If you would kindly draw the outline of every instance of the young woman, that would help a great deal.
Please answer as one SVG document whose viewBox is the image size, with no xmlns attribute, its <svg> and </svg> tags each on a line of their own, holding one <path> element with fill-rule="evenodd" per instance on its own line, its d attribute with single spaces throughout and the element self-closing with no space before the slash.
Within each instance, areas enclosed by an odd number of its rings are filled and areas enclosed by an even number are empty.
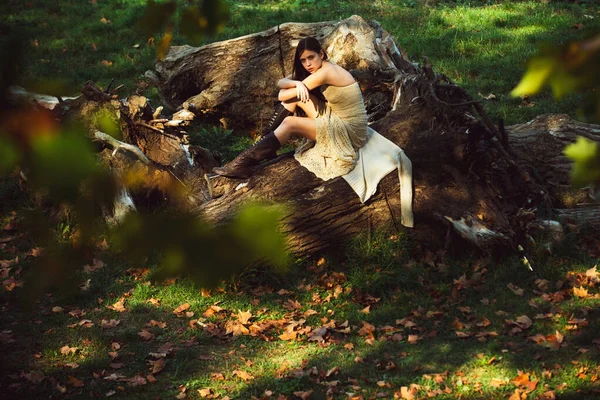
<svg viewBox="0 0 600 400">
<path fill-rule="evenodd" d="M 243 152 L 226 166 L 212 169 L 217 174 L 233 178 L 246 178 L 251 175 L 253 167 L 263 160 L 274 157 L 276 151 L 294 135 L 307 139 L 296 151 L 295 157 L 298 162 L 324 181 L 346 174 L 353 169 L 358 155 L 357 150 L 365 144 L 367 132 L 367 117 L 359 85 L 348 71 L 329 60 L 317 39 L 310 37 L 300 39 L 295 54 L 292 75 L 278 81 L 279 93 L 278 98 L 282 103 L 278 106 L 269 126 L 272 130 L 263 136 L 259 142 Z M 301 109 L 306 117 L 291 116 L 297 109 Z"/>
</svg>

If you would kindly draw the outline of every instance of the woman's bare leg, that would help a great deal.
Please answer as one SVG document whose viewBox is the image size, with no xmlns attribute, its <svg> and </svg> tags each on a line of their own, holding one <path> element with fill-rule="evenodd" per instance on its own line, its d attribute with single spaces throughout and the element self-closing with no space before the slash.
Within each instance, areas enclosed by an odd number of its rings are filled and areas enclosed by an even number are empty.
<svg viewBox="0 0 600 400">
<path fill-rule="evenodd" d="M 300 107 L 304 111 L 308 118 L 314 119 L 318 116 L 317 100 L 315 96 L 311 94 L 308 101 L 303 103 L 297 100 L 290 100 L 282 102 L 282 104 L 287 110 L 291 112 L 295 112 L 296 107 Z"/>
<path fill-rule="evenodd" d="M 313 118 L 297 117 L 286 117 L 282 123 L 274 132 L 281 145 L 284 145 L 294 134 L 314 141 L 316 138 L 316 122 Z"/>
</svg>

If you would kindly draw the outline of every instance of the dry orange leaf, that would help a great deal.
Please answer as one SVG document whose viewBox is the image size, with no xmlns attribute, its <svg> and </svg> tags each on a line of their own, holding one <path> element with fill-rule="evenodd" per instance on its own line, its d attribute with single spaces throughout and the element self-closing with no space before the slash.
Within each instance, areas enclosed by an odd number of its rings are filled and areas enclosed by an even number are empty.
<svg viewBox="0 0 600 400">
<path fill-rule="evenodd" d="M 585 288 L 581 286 L 579 288 L 575 287 L 573 288 L 573 292 L 575 296 L 580 298 L 584 298 L 588 297 L 588 290 Z"/>
<path fill-rule="evenodd" d="M 310 397 L 313 391 L 311 390 L 307 391 L 296 391 L 295 390 L 294 395 L 302 399 L 303 400 L 307 400 L 311 398 L 312 397 Z"/>
<path fill-rule="evenodd" d="M 162 371 L 165 367 L 166 362 L 164 358 L 161 358 L 151 363 L 151 374 L 157 374 Z"/>
<path fill-rule="evenodd" d="M 149 341 L 153 340 L 155 336 L 152 333 L 145 329 L 143 329 L 139 332 L 138 333 L 138 337 L 139 335 L 141 339 L 145 341 Z"/>
<path fill-rule="evenodd" d="M 254 376 L 244 371 L 240 370 L 234 370 L 233 373 L 234 376 L 238 376 L 240 378 L 245 382 L 250 381 L 254 379 Z"/>
<path fill-rule="evenodd" d="M 134 387 L 138 386 L 145 385 L 147 382 L 145 378 L 139 375 L 137 375 L 127 380 L 129 386 Z"/>
<path fill-rule="evenodd" d="M 420 337 L 417 335 L 408 335 L 407 343 L 408 342 L 410 344 L 415 344 L 419 341 Z"/>
<path fill-rule="evenodd" d="M 228 321 L 225 325 L 226 333 L 224 334 L 228 334 L 232 333 L 234 336 L 243 335 L 249 335 L 250 332 L 248 328 L 247 328 L 242 324 L 238 321 Z"/>
<path fill-rule="evenodd" d="M 596 265 L 592 268 L 587 270 L 585 274 L 585 275 L 593 280 L 598 280 L 599 274 L 597 270 L 597 266 Z"/>
<path fill-rule="evenodd" d="M 246 311 L 242 312 L 241 310 L 238 310 L 238 314 L 237 315 L 238 321 L 242 324 L 247 325 L 252 317 L 252 313 L 251 315 L 250 311 Z"/>
<path fill-rule="evenodd" d="M 402 386 L 400 390 L 400 396 L 402 399 L 411 400 L 415 399 L 415 395 L 417 391 L 416 387 L 411 387 L 411 388 L 404 386 Z M 397 393 L 396 391 L 395 396 Z"/>
<path fill-rule="evenodd" d="M 82 387 L 84 386 L 84 382 L 72 376 L 68 376 L 68 383 L 70 386 L 77 387 Z"/>
<path fill-rule="evenodd" d="M 74 354 L 77 352 L 78 348 L 76 347 L 71 347 L 67 345 L 64 345 L 66 346 L 61 347 L 60 351 L 62 355 L 67 355 L 71 353 Z"/>
<path fill-rule="evenodd" d="M 101 322 L 101 327 L 105 329 L 111 329 L 116 327 L 116 326 L 120 324 L 120 320 L 110 319 L 112 320 L 104 320 L 104 318 Z"/>
<path fill-rule="evenodd" d="M 285 341 L 290 340 L 295 340 L 297 336 L 297 331 L 294 331 L 286 330 L 283 334 L 279 335 L 279 337 L 280 339 Z"/>
<path fill-rule="evenodd" d="M 189 303 L 185 303 L 173 310 L 173 313 L 179 316 L 181 314 L 190 308 L 190 304 Z"/>
<path fill-rule="evenodd" d="M 527 338 L 527 339 L 531 340 L 537 344 L 541 344 L 545 342 L 546 341 L 546 337 L 544 335 L 540 334 L 536 334 Z"/>
<path fill-rule="evenodd" d="M 501 379 L 493 378 L 494 379 L 490 380 L 489 385 L 492 387 L 497 388 L 507 384 L 507 382 L 506 381 Z"/>
<path fill-rule="evenodd" d="M 126 308 L 124 306 L 125 298 L 123 297 L 113 304 L 109 306 L 107 306 L 107 308 L 118 312 L 125 312 L 126 310 Z"/>
</svg>

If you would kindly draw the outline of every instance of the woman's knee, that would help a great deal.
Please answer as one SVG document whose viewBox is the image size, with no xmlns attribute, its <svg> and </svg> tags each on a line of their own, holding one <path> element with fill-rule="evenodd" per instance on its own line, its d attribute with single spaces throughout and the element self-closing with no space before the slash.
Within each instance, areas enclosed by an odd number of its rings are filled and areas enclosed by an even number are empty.
<svg viewBox="0 0 600 400">
<path fill-rule="evenodd" d="M 294 123 L 294 117 L 292 116 L 288 116 L 284 118 L 281 125 L 284 126 L 291 127 Z"/>
</svg>

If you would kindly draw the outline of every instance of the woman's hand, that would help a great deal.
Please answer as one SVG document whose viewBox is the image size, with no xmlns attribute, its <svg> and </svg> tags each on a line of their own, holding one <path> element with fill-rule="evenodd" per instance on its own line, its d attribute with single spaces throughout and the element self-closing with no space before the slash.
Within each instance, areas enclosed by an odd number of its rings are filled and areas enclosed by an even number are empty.
<svg viewBox="0 0 600 400">
<path fill-rule="evenodd" d="M 296 84 L 296 98 L 304 103 L 308 101 L 309 99 L 309 91 L 305 84 L 304 83 L 300 81 L 296 81 L 295 86 Z"/>
</svg>

